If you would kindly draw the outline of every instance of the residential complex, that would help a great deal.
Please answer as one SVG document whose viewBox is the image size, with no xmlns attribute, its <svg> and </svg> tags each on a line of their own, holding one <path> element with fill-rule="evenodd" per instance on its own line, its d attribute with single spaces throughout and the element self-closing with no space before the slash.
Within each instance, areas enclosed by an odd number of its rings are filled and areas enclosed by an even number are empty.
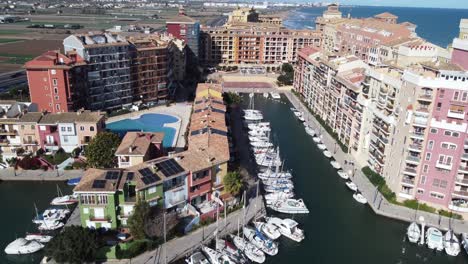
<svg viewBox="0 0 468 264">
<path fill-rule="evenodd" d="M 320 47 L 321 43 L 321 36 L 320 32 L 308 30 L 294 30 L 272 25 L 266 25 L 259 23 L 238 23 L 234 25 L 227 25 L 219 27 L 203 27 L 201 38 L 201 62 L 207 65 L 229 65 L 234 66 L 259 65 L 267 67 L 272 70 L 277 70 L 284 62 L 295 62 L 297 59 L 297 53 L 299 49 L 308 46 Z"/>
<path fill-rule="evenodd" d="M 87 171 L 80 182 L 73 191 L 80 196 L 79 204 L 81 215 L 82 226 L 112 228 L 125 227 L 136 202 L 144 200 L 157 210 L 174 211 L 189 214 L 198 219 L 212 216 L 216 212 L 216 208 L 221 209 L 224 205 L 220 198 L 224 201 L 231 197 L 224 190 L 222 181 L 227 172 L 227 163 L 230 157 L 224 106 L 221 94 L 221 85 L 213 84 L 198 84 L 188 136 L 188 150 L 161 157 L 165 153 L 162 149 L 162 133 L 152 133 L 128 132 L 115 154 L 118 156 L 120 169 L 99 170 L 93 169 Z"/>
<path fill-rule="evenodd" d="M 468 212 L 468 143 L 466 117 L 466 108 L 468 101 L 468 74 L 465 63 L 468 58 L 466 43 L 466 19 L 460 22 L 460 36 L 454 40 L 452 54 L 428 42 L 410 35 L 408 41 L 388 42 L 385 46 L 393 50 L 391 58 L 371 60 L 372 54 L 346 48 L 328 49 L 325 38 L 323 49 L 308 47 L 300 51 L 295 73 L 294 88 L 302 96 L 309 108 L 329 126 L 361 166 L 367 166 L 384 177 L 389 187 L 396 195 L 398 200 L 416 199 L 438 208 L 449 209 L 460 212 Z M 340 39 L 340 27 L 352 22 L 356 25 L 352 20 L 335 17 L 325 19 L 325 15 L 319 20 L 324 31 L 330 28 L 330 23 L 337 32 L 329 39 Z M 374 21 L 373 26 L 385 24 L 396 26 L 396 17 L 385 12 L 368 21 Z M 377 49 L 382 50 L 377 37 L 372 37 L 371 31 L 370 39 L 374 39 Z M 333 7 L 325 12 L 338 16 L 338 10 Z M 346 30 L 347 34 L 354 31 L 359 37 L 358 31 Z M 365 19 L 359 23 L 367 23 Z M 400 27 L 401 33 L 406 31 Z"/>
<path fill-rule="evenodd" d="M 228 18 L 227 24 L 234 24 L 252 22 L 260 23 L 268 25 L 272 25 L 281 26 L 282 24 L 282 18 L 277 16 L 272 15 L 260 14 L 252 7 L 253 8 L 239 8 L 232 11 Z"/>
<path fill-rule="evenodd" d="M 15 118 L 6 118 L 0 119 L 0 141 L 1 153 L 4 159 L 10 158 L 29 153 L 34 154 L 37 150 L 41 149 L 47 152 L 51 151 L 55 151 L 61 148 L 66 152 L 71 152 L 76 148 L 82 148 L 86 146 L 96 134 L 105 130 L 104 115 L 98 112 L 81 111 L 66 113 L 45 113 L 35 112 L 25 113 Z"/>
<path fill-rule="evenodd" d="M 176 38 L 184 41 L 188 47 L 187 52 L 189 52 L 188 59 L 192 62 L 196 62 L 198 61 L 200 45 L 200 22 L 186 15 L 182 7 L 179 11 L 179 15 L 166 21 L 166 28 L 167 32 Z"/>
</svg>

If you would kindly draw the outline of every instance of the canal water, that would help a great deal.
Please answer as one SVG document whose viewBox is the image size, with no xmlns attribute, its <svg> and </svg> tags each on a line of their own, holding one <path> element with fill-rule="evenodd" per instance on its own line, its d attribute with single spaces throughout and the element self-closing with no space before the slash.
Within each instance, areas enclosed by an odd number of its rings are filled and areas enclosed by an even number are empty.
<svg viewBox="0 0 468 264">
<path fill-rule="evenodd" d="M 35 214 L 34 203 L 40 212 L 49 207 L 50 201 L 57 196 L 57 185 L 64 195 L 71 193 L 72 188 L 61 182 L 0 182 L 0 244 L 0 263 L 39 263 L 42 257 L 42 253 L 39 253 L 26 256 L 5 255 L 4 249 L 10 242 L 19 237 L 24 237 L 26 232 L 36 232 L 36 225 L 31 222 Z"/>
<path fill-rule="evenodd" d="M 266 120 L 271 122 L 273 142 L 280 147 L 280 155 L 285 161 L 285 168 L 292 170 L 296 196 L 303 199 L 309 210 L 310 214 L 293 217 L 305 231 L 306 239 L 299 244 L 283 237 L 279 239 L 279 254 L 273 257 L 268 257 L 266 263 L 377 263 L 381 264 L 416 263 L 431 263 L 435 264 L 460 263 L 468 263 L 468 256 L 463 250 L 458 257 L 450 257 L 443 252 L 433 252 L 425 246 L 418 246 L 407 242 L 405 238 L 406 230 L 408 224 L 375 215 L 369 207 L 355 202 L 352 195 L 336 172 L 313 142 L 311 137 L 306 134 L 303 126 L 295 117 L 290 109 L 291 105 L 286 97 L 282 94 L 282 99 L 277 101 L 265 98 L 261 95 L 255 95 L 255 109 L 261 110 Z M 248 96 L 244 96 L 243 107 L 247 108 L 249 101 Z M 279 214 L 281 218 L 291 216 Z"/>
</svg>

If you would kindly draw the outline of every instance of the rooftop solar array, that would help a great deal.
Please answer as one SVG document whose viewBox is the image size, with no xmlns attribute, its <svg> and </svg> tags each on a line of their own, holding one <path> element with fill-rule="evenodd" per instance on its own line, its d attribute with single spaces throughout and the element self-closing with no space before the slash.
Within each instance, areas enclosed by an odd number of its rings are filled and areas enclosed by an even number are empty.
<svg viewBox="0 0 468 264">
<path fill-rule="evenodd" d="M 220 135 L 225 136 L 227 136 L 227 132 L 220 130 L 212 128 L 211 129 L 211 133 Z"/>
<path fill-rule="evenodd" d="M 127 175 L 127 179 L 128 181 L 132 181 L 134 178 L 134 172 L 128 172 Z"/>
<path fill-rule="evenodd" d="M 191 136 L 200 134 L 204 134 L 204 133 L 208 132 L 208 128 L 204 128 L 202 129 L 196 130 L 191 132 Z"/>
<path fill-rule="evenodd" d="M 224 113 L 224 111 L 216 108 L 212 108 L 212 112 L 223 113 Z"/>
<path fill-rule="evenodd" d="M 94 180 L 92 187 L 93 188 L 97 189 L 101 189 L 105 187 L 106 181 L 107 180 Z"/>
<path fill-rule="evenodd" d="M 184 169 L 173 159 L 169 159 L 162 162 L 156 164 L 157 168 L 167 177 L 178 174 L 184 171 Z"/>
<path fill-rule="evenodd" d="M 218 100 L 213 100 L 211 101 L 219 104 L 223 104 L 223 102 Z"/>
<path fill-rule="evenodd" d="M 139 170 L 139 171 L 142 176 L 142 181 L 143 181 L 145 185 L 151 184 L 160 180 L 162 180 L 148 168 L 146 168 Z"/>
<path fill-rule="evenodd" d="M 106 176 L 105 174 L 105 179 L 108 180 L 117 180 L 119 176 L 120 172 L 118 171 L 107 171 Z"/>
</svg>

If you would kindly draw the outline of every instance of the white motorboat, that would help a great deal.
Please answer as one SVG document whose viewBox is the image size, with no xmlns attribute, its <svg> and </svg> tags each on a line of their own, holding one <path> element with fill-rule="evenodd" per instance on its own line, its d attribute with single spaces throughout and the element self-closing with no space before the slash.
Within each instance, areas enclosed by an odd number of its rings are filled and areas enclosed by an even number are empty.
<svg viewBox="0 0 468 264">
<path fill-rule="evenodd" d="M 269 238 L 273 240 L 274 240 L 278 239 L 281 235 L 281 233 L 279 231 L 277 226 L 267 223 L 259 221 L 255 222 L 254 223 L 255 228 L 260 231 L 264 234 Z"/>
<path fill-rule="evenodd" d="M 256 131 L 254 130 L 265 132 L 270 132 L 271 130 L 271 128 L 269 127 L 257 126 L 255 126 L 251 128 L 249 127 L 250 132 L 251 131 Z"/>
<path fill-rule="evenodd" d="M 48 221 L 44 220 L 43 222 L 39 224 L 38 229 L 41 230 L 56 230 L 62 228 L 64 225 L 64 223 L 57 221 Z"/>
<path fill-rule="evenodd" d="M 205 257 L 202 252 L 198 251 L 194 253 L 184 260 L 188 264 L 210 264 L 209 260 Z"/>
<path fill-rule="evenodd" d="M 265 136 L 250 136 L 248 137 L 250 142 L 259 142 L 257 141 L 264 142 L 269 142 L 269 138 Z"/>
<path fill-rule="evenodd" d="M 51 205 L 70 205 L 78 202 L 77 196 L 73 195 L 67 195 L 63 196 L 54 198 L 51 202 Z"/>
<path fill-rule="evenodd" d="M 273 172 L 269 170 L 268 170 L 264 172 L 258 173 L 258 177 L 262 180 L 275 179 L 288 179 L 292 178 L 292 174 L 289 172 Z"/>
<path fill-rule="evenodd" d="M 430 249 L 436 249 L 437 251 L 441 251 L 444 249 L 443 242 L 443 236 L 441 231 L 436 228 L 432 227 L 429 227 L 426 234 L 426 240 L 427 244 Z"/>
<path fill-rule="evenodd" d="M 416 222 L 412 222 L 409 226 L 407 230 L 407 234 L 408 240 L 412 243 L 418 243 L 420 239 L 421 235 L 421 230 Z"/>
<path fill-rule="evenodd" d="M 248 134 L 249 136 L 254 137 L 266 137 L 267 135 L 266 136 L 266 131 L 256 130 L 251 130 L 253 131 L 249 131 Z"/>
<path fill-rule="evenodd" d="M 362 204 L 366 204 L 367 203 L 367 199 L 359 192 L 357 192 L 353 194 L 353 198 L 358 202 Z"/>
<path fill-rule="evenodd" d="M 324 150 L 323 153 L 325 157 L 330 158 L 332 157 L 332 153 L 330 151 L 326 150 Z"/>
<path fill-rule="evenodd" d="M 250 142 L 250 145 L 257 148 L 269 148 L 273 146 L 274 145 L 270 142 L 263 142 L 257 141 L 259 142 Z"/>
<path fill-rule="evenodd" d="M 237 249 L 235 245 L 228 241 L 223 239 L 217 239 L 216 242 L 216 250 L 226 255 L 237 263 L 241 264 L 246 263 L 247 263 L 247 260 L 241 252 Z"/>
<path fill-rule="evenodd" d="M 45 235 L 38 233 L 36 234 L 27 234 L 25 238 L 26 240 L 31 241 L 36 241 L 40 243 L 46 243 L 50 242 L 50 241 L 53 237 L 49 235 Z"/>
<path fill-rule="evenodd" d="M 61 221 L 65 219 L 71 211 L 67 209 L 57 209 L 53 208 L 51 209 L 47 209 L 41 214 L 43 215 L 39 215 L 35 218 L 33 220 L 34 223 L 39 224 L 43 223 L 45 221 Z"/>
<path fill-rule="evenodd" d="M 450 230 L 446 232 L 443 239 L 443 243 L 445 251 L 448 255 L 453 256 L 457 256 L 460 252 L 460 245 L 459 241 L 457 237 L 454 233 L 453 230 Z"/>
<path fill-rule="evenodd" d="M 302 113 L 300 111 L 296 110 L 292 112 L 294 113 L 293 114 L 297 117 L 303 116 L 302 115 Z"/>
<path fill-rule="evenodd" d="M 281 166 L 282 165 L 282 161 L 275 156 L 271 155 L 267 153 L 263 153 L 261 154 L 255 154 L 255 158 L 257 165 L 267 167 Z"/>
<path fill-rule="evenodd" d="M 259 249 L 249 242 L 239 236 L 231 235 L 231 237 L 233 241 L 235 246 L 246 255 L 247 259 L 248 258 L 252 261 L 258 263 L 262 263 L 264 262 L 266 258 L 264 252 Z"/>
<path fill-rule="evenodd" d="M 320 150 L 324 150 L 327 149 L 327 148 L 325 144 L 318 144 L 317 146 Z"/>
<path fill-rule="evenodd" d="M 290 107 L 290 110 L 293 112 L 297 112 L 298 110 L 294 107 Z"/>
<path fill-rule="evenodd" d="M 218 251 L 217 251 L 203 245 L 202 250 L 206 255 L 211 264 L 236 264 L 236 262 L 234 261 L 226 255 Z"/>
<path fill-rule="evenodd" d="M 280 94 L 275 92 L 271 92 L 270 94 L 273 99 L 281 99 L 281 98 Z"/>
<path fill-rule="evenodd" d="M 313 137 L 315 135 L 315 131 L 309 126 L 305 126 L 305 132 L 309 135 Z"/>
<path fill-rule="evenodd" d="M 276 201 L 279 200 L 284 200 L 295 197 L 294 196 L 294 193 L 291 191 L 287 192 L 276 192 L 268 193 L 264 196 L 267 205 L 272 204 Z"/>
<path fill-rule="evenodd" d="M 293 180 L 287 179 L 268 179 L 266 180 L 262 180 L 262 182 L 264 185 L 277 186 L 289 186 L 293 187 L 294 185 L 292 181 Z"/>
<path fill-rule="evenodd" d="M 270 123 L 268 122 L 260 122 L 256 123 L 253 123 L 247 124 L 248 129 L 251 130 L 255 129 L 256 128 L 270 128 Z"/>
<path fill-rule="evenodd" d="M 244 227 L 243 230 L 244 236 L 255 246 L 261 250 L 265 253 L 272 256 L 276 255 L 278 252 L 278 245 L 270 239 L 269 239 L 260 232 L 254 230 L 248 227 Z"/>
<path fill-rule="evenodd" d="M 281 234 L 297 242 L 301 242 L 305 237 L 303 230 L 302 230 L 298 228 L 298 224 L 295 220 L 291 219 L 282 219 L 275 217 L 271 217 L 266 219 L 268 223 L 278 227 Z"/>
<path fill-rule="evenodd" d="M 263 115 L 261 114 L 245 114 L 243 118 L 248 121 L 259 121 L 263 120 Z"/>
<path fill-rule="evenodd" d="M 339 169 L 341 169 L 341 165 L 336 161 L 331 161 L 330 163 L 334 168 L 338 170 Z"/>
<path fill-rule="evenodd" d="M 292 214 L 305 214 L 309 213 L 309 211 L 304 203 L 302 199 L 296 199 L 288 198 L 290 199 L 282 200 L 278 200 L 267 206 L 274 210 L 278 212 Z"/>
<path fill-rule="evenodd" d="M 315 136 L 314 138 L 313 136 L 313 141 L 316 143 L 320 143 L 321 142 L 321 138 L 319 136 Z"/>
<path fill-rule="evenodd" d="M 284 192 L 292 192 L 294 188 L 293 186 L 277 186 L 265 185 L 264 188 L 265 192 L 269 193 Z"/>
<path fill-rule="evenodd" d="M 342 178 L 347 180 L 348 178 L 349 180 L 349 175 L 344 171 L 343 170 L 339 170 L 338 172 L 337 170 L 337 174 Z"/>
<path fill-rule="evenodd" d="M 303 116 L 299 116 L 298 119 L 300 122 L 305 122 L 305 120 Z"/>
<path fill-rule="evenodd" d="M 4 251 L 5 251 L 6 254 L 12 254 L 16 255 L 29 254 L 34 253 L 40 250 L 44 247 L 44 245 L 36 241 L 31 241 L 27 240 L 24 238 L 19 238 L 8 244 Z"/>
<path fill-rule="evenodd" d="M 461 234 L 462 240 L 462 244 L 464 248 L 466 253 L 468 254 L 468 235 L 467 233 L 463 233 Z"/>
<path fill-rule="evenodd" d="M 263 92 L 263 97 L 266 98 L 270 97 L 269 96 L 269 94 L 265 92 L 264 94 Z"/>
<path fill-rule="evenodd" d="M 251 109 L 244 109 L 243 112 L 245 114 L 261 114 L 263 113 L 259 110 Z"/>
<path fill-rule="evenodd" d="M 350 180 L 349 180 L 345 182 L 346 186 L 351 190 L 356 192 L 358 189 L 357 185 L 353 182 Z"/>
</svg>

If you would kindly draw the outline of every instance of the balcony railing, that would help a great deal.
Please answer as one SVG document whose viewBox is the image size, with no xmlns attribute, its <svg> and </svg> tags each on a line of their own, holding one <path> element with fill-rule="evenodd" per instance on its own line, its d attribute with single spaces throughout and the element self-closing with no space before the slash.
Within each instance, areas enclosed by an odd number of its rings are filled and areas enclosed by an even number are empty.
<svg viewBox="0 0 468 264">
<path fill-rule="evenodd" d="M 468 153 L 464 153 L 462 156 L 462 160 L 468 160 Z"/>
<path fill-rule="evenodd" d="M 38 144 L 37 140 L 23 140 L 23 142 L 22 140 L 23 144 L 28 145 L 36 145 Z"/>
<path fill-rule="evenodd" d="M 442 163 L 441 163 L 438 161 L 437 160 L 436 167 L 438 168 L 447 170 L 451 170 L 452 168 L 452 164 Z"/>
<path fill-rule="evenodd" d="M 460 165 L 459 167 L 459 171 L 461 171 L 467 173 L 468 173 L 468 166 Z"/>
<path fill-rule="evenodd" d="M 406 157 L 406 161 L 415 163 L 419 163 L 420 162 L 420 158 L 416 156 L 413 156 L 409 155 Z"/>
<path fill-rule="evenodd" d="M 17 130 L 12 130 L 0 129 L 0 135 L 15 135 L 17 134 Z"/>
<path fill-rule="evenodd" d="M 408 148 L 410 151 L 421 152 L 422 150 L 422 145 L 416 144 L 410 144 Z"/>
<path fill-rule="evenodd" d="M 413 168 L 405 168 L 403 172 L 405 174 L 409 175 L 413 175 L 413 176 L 417 175 L 417 170 Z"/>
<path fill-rule="evenodd" d="M 468 179 L 462 178 L 463 179 L 456 178 L 455 183 L 458 184 L 468 186 Z"/>
<path fill-rule="evenodd" d="M 451 118 L 460 119 L 464 119 L 465 115 L 466 114 L 462 111 L 455 111 L 449 110 L 447 116 Z"/>
<path fill-rule="evenodd" d="M 402 178 L 402 183 L 404 184 L 408 184 L 414 186 L 415 182 L 414 179 L 404 178 L 403 180 Z"/>
<path fill-rule="evenodd" d="M 428 93 L 422 93 L 418 98 L 418 100 L 423 101 L 433 102 L 432 101 L 432 94 Z"/>
<path fill-rule="evenodd" d="M 44 141 L 44 145 L 49 146 L 57 146 L 58 144 L 58 142 L 56 141 Z"/>
<path fill-rule="evenodd" d="M 410 134 L 411 137 L 423 140 L 424 138 L 424 134 L 422 133 L 418 133 L 414 132 Z"/>
</svg>

